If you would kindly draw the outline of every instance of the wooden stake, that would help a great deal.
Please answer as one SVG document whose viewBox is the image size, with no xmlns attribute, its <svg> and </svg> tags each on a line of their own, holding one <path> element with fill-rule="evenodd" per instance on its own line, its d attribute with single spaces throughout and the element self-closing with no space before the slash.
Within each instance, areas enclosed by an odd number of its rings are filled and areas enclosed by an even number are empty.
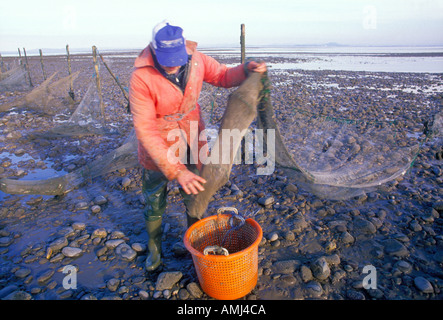
<svg viewBox="0 0 443 320">
<path fill-rule="evenodd" d="M 117 78 L 110 69 L 104 60 L 103 56 L 100 53 L 99 55 L 104 65 L 113 78 L 114 79 L 121 90 L 126 100 L 129 102 L 129 98 L 127 96 L 126 92 L 122 86 Z"/>
<path fill-rule="evenodd" d="M 48 79 L 47 78 L 47 76 L 44 68 L 43 59 L 42 51 L 43 50 L 39 49 L 40 57 L 41 66 L 43 74 L 44 80 Z"/>
<path fill-rule="evenodd" d="M 24 53 L 25 57 L 25 68 L 26 70 L 28 75 L 29 81 L 30 86 L 33 87 L 32 81 L 31 78 L 29 64 L 25 48 L 23 48 Z"/>
<path fill-rule="evenodd" d="M 20 48 L 18 48 L 19 58 L 19 65 L 22 65 L 22 58 Z"/>
<path fill-rule="evenodd" d="M 67 54 L 68 70 L 68 74 L 71 76 L 71 62 L 70 57 L 69 46 L 67 43 L 66 48 Z M 70 89 L 68 93 L 73 100 L 75 100 L 75 96 L 73 90 L 73 81 L 72 76 L 70 79 Z"/>
<path fill-rule="evenodd" d="M 245 24 L 241 24 L 241 34 L 240 38 L 241 52 L 241 62 L 242 64 L 245 63 Z"/>
<path fill-rule="evenodd" d="M 100 106 L 103 119 L 104 119 L 104 106 L 101 89 L 101 84 L 99 72 L 99 67 L 97 59 L 97 49 L 95 45 L 92 47 L 93 53 L 93 60 L 95 73 L 96 79 L 96 84 L 99 96 L 100 102 Z"/>
</svg>

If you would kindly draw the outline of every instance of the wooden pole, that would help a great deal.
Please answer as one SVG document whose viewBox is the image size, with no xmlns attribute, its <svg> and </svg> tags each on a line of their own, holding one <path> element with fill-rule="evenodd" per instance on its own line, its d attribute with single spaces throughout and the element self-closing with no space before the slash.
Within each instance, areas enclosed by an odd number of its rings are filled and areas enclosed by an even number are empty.
<svg viewBox="0 0 443 320">
<path fill-rule="evenodd" d="M 24 47 L 23 49 L 25 57 L 25 68 L 27 72 L 30 86 L 33 87 L 33 84 L 31 78 L 29 64 L 26 52 L 26 50 Z"/>
<path fill-rule="evenodd" d="M 122 86 L 117 78 L 110 69 L 104 60 L 103 56 L 100 53 L 99 55 L 104 65 L 110 74 L 116 82 L 119 87 L 121 90 L 126 100 L 129 102 L 129 98 L 127 96 L 126 92 Z"/>
<path fill-rule="evenodd" d="M 241 34 L 240 38 L 241 52 L 241 62 L 242 64 L 245 63 L 245 24 L 241 24 Z"/>
<path fill-rule="evenodd" d="M 70 82 L 70 89 L 68 93 L 73 100 L 75 100 L 75 96 L 73 90 L 73 80 L 71 74 L 71 62 L 70 57 L 69 46 L 67 43 L 66 47 L 67 55 L 68 69 L 68 73 L 70 77 L 71 75 Z"/>
<path fill-rule="evenodd" d="M 44 80 L 48 79 L 47 78 L 47 76 L 44 68 L 43 59 L 42 51 L 43 50 L 39 49 L 40 57 L 41 66 L 43 74 Z"/>
<path fill-rule="evenodd" d="M 95 73 L 96 79 L 96 84 L 99 96 L 100 102 L 100 106 L 103 119 L 104 119 L 104 106 L 101 89 L 101 84 L 99 71 L 99 67 L 97 57 L 97 49 L 95 45 L 92 47 L 93 55 L 93 60 Z"/>
<path fill-rule="evenodd" d="M 22 65 L 22 58 L 20 48 L 18 48 L 19 58 L 19 65 Z"/>
</svg>

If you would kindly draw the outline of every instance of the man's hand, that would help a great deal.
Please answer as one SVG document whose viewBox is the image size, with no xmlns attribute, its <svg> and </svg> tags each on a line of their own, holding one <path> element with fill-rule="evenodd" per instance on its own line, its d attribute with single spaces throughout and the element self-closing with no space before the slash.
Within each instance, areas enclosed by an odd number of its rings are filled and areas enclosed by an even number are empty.
<svg viewBox="0 0 443 320">
<path fill-rule="evenodd" d="M 261 62 L 251 61 L 247 64 L 247 68 L 249 72 L 252 72 L 263 73 L 267 71 L 267 67 L 265 62 Z"/>
<path fill-rule="evenodd" d="M 204 191 L 202 184 L 206 183 L 206 180 L 190 171 L 186 169 L 187 170 L 181 171 L 179 172 L 176 178 L 178 182 L 182 187 L 184 191 L 188 194 L 198 194 L 199 191 Z"/>
</svg>

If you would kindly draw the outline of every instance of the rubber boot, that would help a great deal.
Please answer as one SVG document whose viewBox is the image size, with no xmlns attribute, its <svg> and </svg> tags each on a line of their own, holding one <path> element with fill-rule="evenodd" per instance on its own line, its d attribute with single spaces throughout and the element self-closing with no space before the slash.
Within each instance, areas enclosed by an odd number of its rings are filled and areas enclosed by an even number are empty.
<svg viewBox="0 0 443 320">
<path fill-rule="evenodd" d="M 162 229 L 161 231 L 162 217 L 152 221 L 146 220 L 146 228 L 148 235 L 148 246 L 149 254 L 146 260 L 145 265 L 147 271 L 152 271 L 158 268 L 161 262 L 161 243 Z"/>
</svg>

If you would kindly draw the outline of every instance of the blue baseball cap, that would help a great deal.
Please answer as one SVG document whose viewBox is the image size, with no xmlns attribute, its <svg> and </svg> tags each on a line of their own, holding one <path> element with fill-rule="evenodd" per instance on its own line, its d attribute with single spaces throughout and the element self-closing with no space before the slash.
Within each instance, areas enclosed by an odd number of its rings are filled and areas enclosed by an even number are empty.
<svg viewBox="0 0 443 320">
<path fill-rule="evenodd" d="M 168 21 L 163 21 L 156 26 L 153 31 L 153 38 L 152 42 L 158 62 L 162 65 L 168 67 L 173 67 L 185 65 L 188 60 L 188 55 L 186 49 L 186 42 L 183 36 L 183 29 L 177 26 L 171 26 Z"/>
</svg>

